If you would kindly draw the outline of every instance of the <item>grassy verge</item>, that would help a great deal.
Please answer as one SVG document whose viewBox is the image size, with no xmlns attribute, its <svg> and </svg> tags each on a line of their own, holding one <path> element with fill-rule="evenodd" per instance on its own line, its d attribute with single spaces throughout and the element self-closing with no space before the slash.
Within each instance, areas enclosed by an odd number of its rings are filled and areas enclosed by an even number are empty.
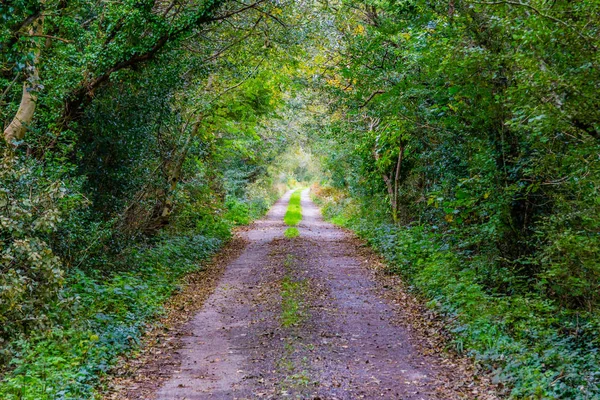
<svg viewBox="0 0 600 400">
<path fill-rule="evenodd" d="M 496 381 L 505 386 L 508 397 L 518 399 L 547 399 L 552 398 L 585 399 L 600 398 L 600 341 L 598 337 L 599 317 L 591 314 L 570 314 L 548 299 L 535 294 L 516 294 L 500 296 L 487 292 L 479 282 L 474 268 L 464 268 L 478 260 L 469 260 L 454 251 L 444 242 L 444 238 L 423 226 L 399 226 L 378 220 L 368 209 L 348 198 L 321 198 L 316 200 L 322 205 L 325 217 L 334 223 L 351 229 L 364 239 L 387 260 L 390 272 L 402 275 L 412 288 L 427 300 L 429 306 L 447 317 L 448 325 L 452 333 L 454 350 L 470 355 L 493 374 Z"/>
</svg>

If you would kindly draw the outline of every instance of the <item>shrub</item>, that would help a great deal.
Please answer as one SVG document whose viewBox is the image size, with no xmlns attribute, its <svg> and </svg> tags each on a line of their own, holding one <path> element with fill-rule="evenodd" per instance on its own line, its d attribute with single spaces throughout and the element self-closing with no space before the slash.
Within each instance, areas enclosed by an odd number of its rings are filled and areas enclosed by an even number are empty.
<svg viewBox="0 0 600 400">
<path fill-rule="evenodd" d="M 224 216 L 226 220 L 231 221 L 235 225 L 246 225 L 251 221 L 250 208 L 248 204 L 234 197 L 229 197 L 225 203 L 227 211 Z"/>
<path fill-rule="evenodd" d="M 48 243 L 51 234 L 56 231 L 64 208 L 72 196 L 60 182 L 47 179 L 39 171 L 39 166 L 33 161 L 26 162 L 6 152 L 0 160 L 0 354 L 5 359 L 9 355 L 2 343 L 9 343 L 11 339 L 36 329 L 48 329 L 51 323 L 47 313 L 53 304 L 60 300 L 59 295 L 64 282 L 64 274 L 62 262 L 55 254 Z"/>
</svg>

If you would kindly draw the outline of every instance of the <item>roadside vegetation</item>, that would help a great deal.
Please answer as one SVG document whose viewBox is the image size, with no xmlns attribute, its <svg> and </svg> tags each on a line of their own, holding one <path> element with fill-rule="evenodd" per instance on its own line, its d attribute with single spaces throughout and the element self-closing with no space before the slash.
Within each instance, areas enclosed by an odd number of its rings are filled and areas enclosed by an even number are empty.
<svg viewBox="0 0 600 400">
<path fill-rule="evenodd" d="M 218 0 L 121 2 L 33 0 L 0 4 L 0 112 L 4 139 L 0 155 L 0 399 L 93 399 L 100 376 L 108 372 L 116 357 L 132 348 L 187 272 L 194 271 L 229 239 L 233 228 L 261 216 L 282 193 L 301 184 L 320 181 L 315 190 L 329 219 L 356 231 L 389 260 L 390 272 L 402 275 L 430 306 L 446 317 L 453 336 L 453 350 L 472 356 L 493 375 L 508 397 L 519 399 L 590 399 L 600 397 L 600 99 L 599 95 L 600 1 L 399 1 L 259 1 L 251 3 Z M 296 234 L 301 215 L 299 191 L 294 192 L 286 218 L 287 238 Z"/>
<path fill-rule="evenodd" d="M 377 211 L 330 189 L 316 189 L 326 218 L 337 225 L 351 229 L 364 239 L 387 260 L 390 273 L 400 274 L 414 291 L 421 296 L 428 305 L 445 317 L 452 337 L 450 351 L 472 356 L 493 375 L 493 379 L 515 398 L 559 398 L 557 392 L 567 398 L 593 399 L 597 390 L 598 353 L 595 332 L 599 329 L 598 322 L 592 315 L 583 313 L 572 315 L 555 303 L 536 293 L 521 292 L 502 296 L 490 292 L 471 269 L 475 267 L 470 259 L 448 246 L 448 237 L 425 226 L 400 226 L 384 218 L 375 219 Z"/>
<path fill-rule="evenodd" d="M 418 1 L 370 3 L 336 19 L 342 49 L 328 51 L 328 58 L 344 59 L 343 66 L 324 73 L 329 95 L 324 101 L 339 118 L 328 122 L 320 147 L 327 176 L 318 194 L 324 199 L 326 217 L 359 233 L 389 261 L 390 272 L 401 274 L 431 307 L 445 315 L 454 338 L 453 349 L 472 356 L 493 375 L 507 396 L 518 399 L 590 399 L 600 397 L 600 214 L 600 115 L 593 105 L 600 102 L 598 56 L 599 1 L 548 2 L 531 0 L 522 2 Z"/>
</svg>

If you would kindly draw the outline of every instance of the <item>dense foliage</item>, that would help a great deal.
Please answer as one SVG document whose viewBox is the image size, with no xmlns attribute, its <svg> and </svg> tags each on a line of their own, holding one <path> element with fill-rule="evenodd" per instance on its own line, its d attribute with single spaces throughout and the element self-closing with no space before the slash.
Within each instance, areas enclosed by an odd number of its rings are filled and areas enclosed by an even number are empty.
<svg viewBox="0 0 600 400">
<path fill-rule="evenodd" d="M 520 2 L 418 1 L 368 1 L 359 6 L 352 2 L 344 3 L 351 11 L 336 22 L 340 50 L 325 50 L 337 64 L 322 74 L 331 97 L 336 99 L 338 118 L 329 124 L 322 147 L 330 184 L 346 193 L 334 195 L 337 204 L 328 210 L 372 242 L 415 287 L 451 318 L 459 349 L 469 351 L 485 362 L 517 398 L 594 398 L 600 395 L 600 374 L 598 354 L 600 260 L 600 141 L 598 38 L 600 2 L 592 1 L 556 2 L 534 1 Z"/>
<path fill-rule="evenodd" d="M 0 339 L 1 399 L 92 398 L 99 377 L 111 368 L 116 356 L 135 345 L 149 322 L 186 274 L 195 270 L 229 238 L 232 226 L 249 223 L 264 213 L 296 175 L 292 159 L 282 163 L 290 143 L 277 127 L 286 123 L 289 77 L 278 72 L 283 60 L 292 56 L 293 44 L 282 29 L 281 9 L 272 4 L 243 4 L 223 1 L 155 2 L 59 1 L 47 0 L 3 3 L 0 7 L 0 100 L 7 144 L 3 146 L 0 171 Z M 35 109 L 31 121 L 22 116 L 24 93 L 34 94 Z M 21 118 L 25 129 L 12 136 L 6 134 L 15 115 Z"/>
<path fill-rule="evenodd" d="M 598 54 L 600 2 L 426 0 L 307 1 L 93 1 L 23 0 L 0 3 L 0 115 L 5 129 L 0 168 L 0 393 L 1 399 L 92 398 L 100 375 L 108 371 L 116 356 L 135 345 L 145 327 L 185 274 L 195 270 L 228 239 L 232 227 L 261 216 L 286 187 L 321 179 L 327 215 L 367 238 L 432 306 L 446 315 L 455 337 L 455 350 L 475 355 L 515 398 L 593 398 L 600 395 L 599 325 L 600 281 L 600 103 Z"/>
</svg>

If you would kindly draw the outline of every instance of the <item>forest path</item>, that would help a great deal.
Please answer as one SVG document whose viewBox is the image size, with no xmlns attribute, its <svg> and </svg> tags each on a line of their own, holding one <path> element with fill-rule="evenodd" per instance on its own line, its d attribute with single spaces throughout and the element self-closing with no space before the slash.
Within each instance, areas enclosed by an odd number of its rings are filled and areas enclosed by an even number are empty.
<svg viewBox="0 0 600 400">
<path fill-rule="evenodd" d="M 285 239 L 283 219 L 290 193 L 276 203 L 265 218 L 254 223 L 245 233 L 248 244 L 241 256 L 228 265 L 215 290 L 198 313 L 189 322 L 178 353 L 180 364 L 170 367 L 169 376 L 151 395 L 136 396 L 135 391 L 129 393 L 128 398 L 150 398 L 164 400 L 287 398 L 316 399 L 438 399 L 466 398 L 450 389 L 447 376 L 461 374 L 456 371 L 449 371 L 441 357 L 421 354 L 403 319 L 402 304 L 380 295 L 383 289 L 366 266 L 367 260 L 359 253 L 356 239 L 343 230 L 323 221 L 319 211 L 304 190 L 301 200 L 303 219 L 299 225 L 300 237 Z"/>
</svg>

